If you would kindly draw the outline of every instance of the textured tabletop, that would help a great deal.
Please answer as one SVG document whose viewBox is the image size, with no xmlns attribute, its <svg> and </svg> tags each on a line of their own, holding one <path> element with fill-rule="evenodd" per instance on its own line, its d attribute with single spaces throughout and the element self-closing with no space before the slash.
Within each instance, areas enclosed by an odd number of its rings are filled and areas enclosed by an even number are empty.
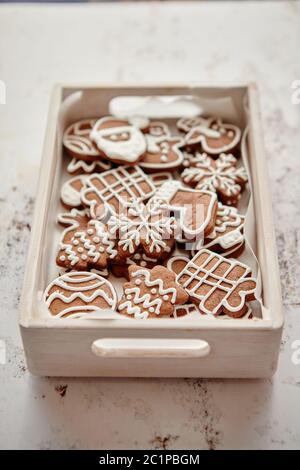
<svg viewBox="0 0 300 470">
<path fill-rule="evenodd" d="M 300 105 L 292 102 L 292 83 L 300 77 L 299 45 L 300 41 L 300 2 L 191 3 L 181 2 L 170 4 L 153 2 L 146 4 L 128 4 L 24 6 L 0 6 L 0 79 L 6 83 L 6 105 L 0 104 L 0 157 L 2 180 L 0 187 L 1 229 L 0 340 L 6 344 L 7 360 L 0 368 L 0 448 L 45 449 L 112 448 L 117 449 L 136 448 L 157 449 L 300 448 L 300 364 L 294 364 L 292 358 L 294 341 L 300 340 L 299 273 L 299 191 Z M 279 370 L 272 380 L 229 380 L 75 379 L 35 378 L 26 371 L 17 323 L 19 301 L 29 240 L 37 181 L 50 92 L 54 83 L 64 81 L 109 82 L 175 82 L 257 82 L 261 92 L 262 115 L 281 274 L 285 320 L 285 328 L 280 355 Z"/>
</svg>

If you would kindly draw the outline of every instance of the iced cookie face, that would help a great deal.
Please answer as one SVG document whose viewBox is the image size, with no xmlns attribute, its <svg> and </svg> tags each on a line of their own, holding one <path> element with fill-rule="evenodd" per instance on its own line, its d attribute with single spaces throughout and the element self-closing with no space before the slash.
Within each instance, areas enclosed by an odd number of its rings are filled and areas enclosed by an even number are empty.
<svg viewBox="0 0 300 470">
<path fill-rule="evenodd" d="M 102 155 L 110 161 L 117 163 L 135 164 L 142 156 L 146 150 L 146 141 L 144 136 L 140 129 L 131 124 L 127 121 L 108 116 L 100 119 L 96 122 L 90 135 L 93 141 Z"/>
</svg>

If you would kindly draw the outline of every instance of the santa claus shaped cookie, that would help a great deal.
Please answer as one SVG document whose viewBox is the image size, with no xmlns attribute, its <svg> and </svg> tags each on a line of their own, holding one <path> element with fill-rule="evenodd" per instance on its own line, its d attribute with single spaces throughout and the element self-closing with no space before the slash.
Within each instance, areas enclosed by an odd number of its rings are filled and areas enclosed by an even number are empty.
<svg viewBox="0 0 300 470">
<path fill-rule="evenodd" d="M 91 139 L 96 145 L 101 155 L 105 158 L 117 164 L 136 164 L 138 160 L 142 157 L 146 150 L 146 141 L 144 136 L 140 129 L 132 124 L 128 121 L 109 116 L 100 119 L 96 122 L 90 135 Z"/>
<path fill-rule="evenodd" d="M 177 282 L 186 290 L 190 297 L 199 307 L 200 311 L 209 314 L 218 315 L 222 313 L 229 315 L 231 317 L 239 317 L 244 315 L 248 308 L 245 301 L 255 300 L 256 283 L 256 279 L 251 277 L 251 269 L 246 265 L 235 260 L 229 260 L 218 254 L 202 248 L 187 264 L 177 277 Z"/>
<path fill-rule="evenodd" d="M 215 160 L 207 155 L 198 153 L 197 158 L 190 167 L 185 169 L 181 175 L 183 182 L 200 190 L 215 191 L 218 195 L 219 199 L 225 204 L 236 205 L 248 180 L 247 174 L 245 169 L 243 166 L 237 167 L 238 160 L 231 154 L 222 154 Z"/>
<path fill-rule="evenodd" d="M 175 273 L 171 272 L 166 268 L 162 266 L 156 266 L 151 270 L 137 266 L 131 266 L 129 269 L 129 282 L 124 284 L 123 288 L 124 292 L 122 297 L 118 304 L 118 311 L 122 314 L 134 317 L 136 319 L 145 319 L 153 317 L 161 318 L 173 316 L 176 305 L 180 305 L 186 303 L 189 297 L 185 290 L 175 281 Z"/>
<path fill-rule="evenodd" d="M 46 289 L 44 295 L 44 301 L 51 316 L 59 318 L 66 318 L 71 319 L 84 317 L 93 318 L 93 317 L 100 318 L 108 311 L 112 313 L 116 309 L 117 296 L 114 288 L 110 282 L 97 274 L 89 272 L 79 272 L 74 271 L 66 273 L 52 281 Z"/>
<path fill-rule="evenodd" d="M 63 138 L 63 144 L 70 156 L 82 160 L 93 161 L 101 156 L 99 151 L 90 138 L 90 134 L 96 122 L 96 119 L 85 119 L 74 123 L 68 127 L 64 133 Z"/>
<path fill-rule="evenodd" d="M 115 240 L 110 235 L 105 226 L 100 222 L 96 220 L 91 220 L 88 216 L 86 211 L 80 211 L 73 209 L 70 213 L 62 214 L 58 216 L 59 223 L 68 226 L 62 234 L 61 241 L 59 245 L 59 249 L 56 260 L 57 264 L 62 267 L 85 271 L 91 268 L 98 269 L 103 269 L 107 267 L 108 260 L 113 259 L 117 254 L 115 247 Z"/>
</svg>

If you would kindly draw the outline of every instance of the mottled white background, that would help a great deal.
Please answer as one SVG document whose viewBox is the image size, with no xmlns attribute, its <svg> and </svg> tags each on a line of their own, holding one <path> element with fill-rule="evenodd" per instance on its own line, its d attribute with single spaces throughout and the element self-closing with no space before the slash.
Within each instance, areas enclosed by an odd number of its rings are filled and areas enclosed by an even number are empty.
<svg viewBox="0 0 300 470">
<path fill-rule="evenodd" d="M 0 78 L 7 84 L 7 105 L 0 105 L 0 156 L 1 168 L 0 203 L 1 216 L 0 301 L 0 338 L 7 344 L 7 364 L 0 366 L 0 448 L 45 449 L 114 448 L 222 449 L 237 448 L 300 448 L 300 367 L 291 363 L 292 341 L 300 339 L 299 274 L 299 219 L 300 105 L 291 104 L 292 81 L 300 78 L 299 50 L 300 40 L 300 2 L 283 2 L 208 3 L 110 4 L 62 6 L 0 6 Z M 286 323 L 281 349 L 279 371 L 272 380 L 166 380 L 74 379 L 34 378 L 27 372 L 17 325 L 18 307 L 30 232 L 42 145 L 51 88 L 56 81 L 133 82 L 244 82 L 256 80 L 261 92 L 262 113 L 280 265 Z"/>
</svg>

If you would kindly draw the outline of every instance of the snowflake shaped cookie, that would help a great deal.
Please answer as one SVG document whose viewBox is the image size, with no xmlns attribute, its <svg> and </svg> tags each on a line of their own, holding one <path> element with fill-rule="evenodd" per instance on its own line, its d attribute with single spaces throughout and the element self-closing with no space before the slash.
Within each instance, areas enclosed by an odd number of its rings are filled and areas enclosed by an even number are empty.
<svg viewBox="0 0 300 470">
<path fill-rule="evenodd" d="M 136 319 L 146 319 L 149 317 L 169 317 L 174 314 L 176 306 L 184 304 L 188 301 L 189 296 L 185 291 L 176 281 L 175 273 L 171 272 L 166 268 L 162 266 L 156 266 L 151 270 L 137 266 L 129 266 L 129 275 L 130 281 L 124 284 L 124 292 L 122 297 L 118 304 L 118 309 L 120 313 L 132 316 Z"/>
<path fill-rule="evenodd" d="M 174 244 L 174 235 L 176 228 L 176 221 L 174 217 L 170 217 L 169 210 L 164 206 L 158 202 L 150 203 L 146 205 L 139 201 L 135 200 L 124 205 L 123 210 L 118 214 L 111 217 L 108 222 L 108 225 L 110 233 L 117 236 L 118 240 L 117 244 L 120 257 L 125 259 L 132 255 L 140 248 L 146 255 L 155 259 L 159 259 L 169 254 Z"/>
<path fill-rule="evenodd" d="M 190 167 L 185 169 L 182 174 L 182 178 L 185 183 L 200 190 L 206 190 L 216 192 L 223 203 L 231 204 L 235 205 L 240 197 L 243 188 L 248 180 L 247 174 L 244 167 L 237 168 L 237 160 L 232 154 L 222 154 L 215 160 L 205 154 L 197 154 L 197 160 Z"/>
<path fill-rule="evenodd" d="M 115 240 L 113 240 L 103 224 L 99 221 L 90 219 L 85 211 L 79 211 L 74 209 L 69 213 L 58 215 L 58 220 L 61 224 L 69 226 L 63 232 L 56 261 L 59 266 L 83 271 L 90 268 L 101 269 L 106 268 L 108 260 L 114 258 L 117 254 L 115 247 Z"/>
</svg>

